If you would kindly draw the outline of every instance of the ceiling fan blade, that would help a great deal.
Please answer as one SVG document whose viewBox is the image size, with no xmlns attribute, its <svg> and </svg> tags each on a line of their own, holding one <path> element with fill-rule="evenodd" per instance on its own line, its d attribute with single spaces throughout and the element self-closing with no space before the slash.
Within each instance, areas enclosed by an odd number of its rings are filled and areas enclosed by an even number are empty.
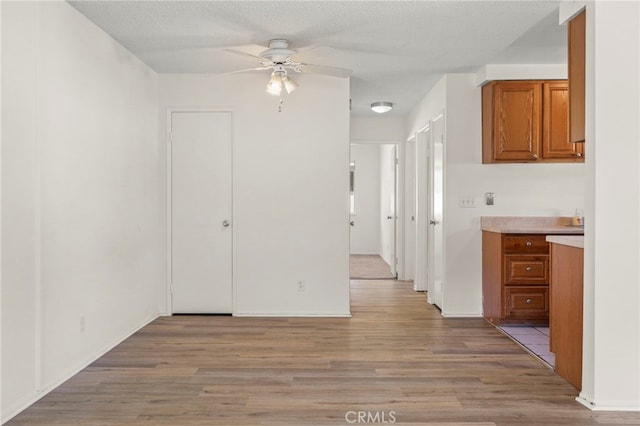
<svg viewBox="0 0 640 426">
<path fill-rule="evenodd" d="M 263 67 L 258 67 L 245 69 L 229 72 L 229 74 L 235 74 L 237 73 L 252 72 L 262 71 L 267 70 L 272 68 L 270 67 L 265 67 L 267 66 Z"/>
<path fill-rule="evenodd" d="M 354 72 L 350 69 L 335 67 L 319 65 L 303 63 L 300 63 L 300 72 L 305 73 L 310 73 L 321 74 L 344 78 L 348 77 Z"/>
<path fill-rule="evenodd" d="M 239 50 L 234 49 L 230 49 L 226 48 L 228 49 L 223 49 L 224 51 L 252 58 L 259 61 L 264 61 L 264 58 L 254 55 L 250 53 Z"/>
</svg>

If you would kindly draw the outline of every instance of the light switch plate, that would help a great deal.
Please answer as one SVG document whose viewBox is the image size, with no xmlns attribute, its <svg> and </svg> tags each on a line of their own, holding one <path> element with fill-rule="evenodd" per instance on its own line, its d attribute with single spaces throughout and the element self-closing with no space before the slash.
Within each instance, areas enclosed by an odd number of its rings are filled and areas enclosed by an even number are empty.
<svg viewBox="0 0 640 426">
<path fill-rule="evenodd" d="M 464 197 L 466 198 L 461 198 L 459 201 L 459 207 L 462 208 L 474 208 L 476 207 L 476 203 L 475 198 L 471 197 Z"/>
</svg>

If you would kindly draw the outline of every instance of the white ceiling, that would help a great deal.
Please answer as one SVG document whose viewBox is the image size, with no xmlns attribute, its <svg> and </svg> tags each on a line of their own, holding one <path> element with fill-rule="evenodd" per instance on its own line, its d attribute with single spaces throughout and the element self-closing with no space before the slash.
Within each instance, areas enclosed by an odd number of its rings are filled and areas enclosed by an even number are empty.
<svg viewBox="0 0 640 426">
<path fill-rule="evenodd" d="M 395 106 L 390 115 L 406 115 L 444 73 L 473 72 L 485 64 L 534 63 L 566 63 L 566 27 L 558 25 L 558 0 L 548 1 L 306 1 L 238 1 L 69 1 L 73 6 L 159 73 L 225 73 L 257 66 L 256 59 L 224 50 L 229 48 L 257 55 L 266 48 L 267 41 L 274 38 L 287 38 L 298 53 L 293 59 L 308 63 L 353 69 L 351 91 L 353 115 L 375 115 L 369 109 L 370 102 L 391 101 Z M 269 71 L 265 71 L 265 84 Z"/>
</svg>

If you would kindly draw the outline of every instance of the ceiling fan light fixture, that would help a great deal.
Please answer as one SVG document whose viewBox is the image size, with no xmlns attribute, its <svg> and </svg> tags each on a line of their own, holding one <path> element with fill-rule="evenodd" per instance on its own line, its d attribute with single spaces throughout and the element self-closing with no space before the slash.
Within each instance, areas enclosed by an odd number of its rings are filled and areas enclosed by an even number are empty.
<svg viewBox="0 0 640 426">
<path fill-rule="evenodd" d="M 295 90 L 299 87 L 299 84 L 285 74 L 283 78 L 284 86 L 288 94 L 289 94 Z"/>
<path fill-rule="evenodd" d="M 375 112 L 380 114 L 385 113 L 392 110 L 393 106 L 393 103 L 389 102 L 375 102 L 371 104 L 371 110 Z"/>
<path fill-rule="evenodd" d="M 266 89 L 267 93 L 276 96 L 280 95 L 283 87 L 284 86 L 284 82 L 282 77 L 282 73 L 278 72 L 273 72 L 271 78 L 268 83 Z"/>
</svg>

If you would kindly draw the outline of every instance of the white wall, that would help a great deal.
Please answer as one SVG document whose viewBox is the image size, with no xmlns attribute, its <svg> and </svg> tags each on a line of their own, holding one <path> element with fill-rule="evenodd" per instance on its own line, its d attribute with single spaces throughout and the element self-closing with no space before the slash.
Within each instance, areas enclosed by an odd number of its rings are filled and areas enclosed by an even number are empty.
<svg viewBox="0 0 640 426">
<path fill-rule="evenodd" d="M 158 285 L 164 281 L 163 219 L 157 129 L 157 75 L 65 2 L 2 2 L 2 152 L 2 226 L 5 231 L 2 236 L 2 415 L 3 421 L 82 368 L 158 314 Z"/>
<path fill-rule="evenodd" d="M 35 228 L 36 218 L 36 196 L 35 191 L 37 179 L 36 142 L 36 70 L 35 53 L 36 39 L 34 15 L 37 3 L 25 3 L 21 4 L 2 2 L 0 6 L 2 13 L 2 148 L 2 303 L 1 307 L 2 341 L 1 369 L 2 373 L 2 406 L 1 419 L 3 420 L 20 405 L 33 397 L 39 378 L 36 372 L 36 325 L 37 321 L 36 302 L 36 266 L 35 249 L 37 236 Z"/>
<path fill-rule="evenodd" d="M 402 140 L 409 139 L 426 126 L 428 122 L 443 112 L 446 108 L 447 75 L 444 75 L 429 91 L 425 97 L 411 110 L 405 122 L 405 132 Z M 425 150 L 424 155 L 418 154 L 420 159 L 427 154 Z M 419 146 L 416 148 L 419 150 Z"/>
<path fill-rule="evenodd" d="M 481 163 L 481 90 L 476 85 L 475 74 L 450 74 L 445 76 L 412 112 L 407 123 L 408 135 L 424 126 L 443 105 L 445 109 L 445 215 L 444 219 L 445 245 L 445 282 L 443 286 L 443 316 L 479 316 L 482 312 L 481 279 L 482 275 L 480 217 L 513 215 L 540 216 L 572 215 L 576 207 L 584 207 L 584 164 L 503 164 L 487 165 Z M 477 208 L 463 209 L 459 207 L 459 199 L 469 197 L 476 198 Z M 496 204 L 492 206 L 483 206 L 483 195 L 486 191 L 495 193 Z M 446 101 L 442 100 L 443 85 Z"/>
<path fill-rule="evenodd" d="M 580 399 L 585 405 L 598 410 L 640 410 L 640 247 L 640 175 L 637 168 L 640 163 L 640 85 L 638 79 L 640 72 L 640 5 L 636 2 L 588 2 L 587 6 L 586 129 L 587 202 L 585 208 L 585 270 L 583 368 L 583 386 Z"/>
<path fill-rule="evenodd" d="M 376 144 L 351 144 L 351 160 L 355 162 L 355 184 L 354 188 L 355 200 L 355 214 L 351 218 L 354 222 L 350 236 L 351 246 L 350 251 L 354 254 L 380 254 L 380 146 Z"/>
<path fill-rule="evenodd" d="M 282 112 L 277 111 L 278 99 L 265 93 L 267 74 L 235 74 L 231 75 L 160 75 L 160 115 L 165 116 L 168 107 L 202 107 L 225 108 L 233 112 L 234 130 L 233 208 L 235 315 L 349 315 L 349 184 L 349 80 L 318 75 L 297 75 L 300 88 L 285 98 Z M 307 288 L 304 292 L 297 291 L 297 283 L 304 280 Z"/>
<path fill-rule="evenodd" d="M 352 143 L 361 142 L 398 142 L 403 140 L 404 136 L 404 117 L 379 115 L 371 111 L 372 117 L 352 117 L 350 125 L 350 139 Z"/>
</svg>

